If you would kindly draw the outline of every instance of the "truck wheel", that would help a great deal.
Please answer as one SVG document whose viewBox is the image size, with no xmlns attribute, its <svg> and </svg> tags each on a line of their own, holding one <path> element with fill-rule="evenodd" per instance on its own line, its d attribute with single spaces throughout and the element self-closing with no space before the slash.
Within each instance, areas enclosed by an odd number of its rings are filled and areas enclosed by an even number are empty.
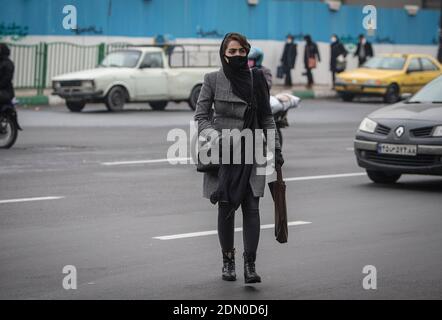
<svg viewBox="0 0 442 320">
<path fill-rule="evenodd" d="M 165 109 L 168 103 L 168 101 L 155 101 L 153 102 L 149 102 L 150 105 L 153 110 L 157 111 L 161 111 Z"/>
<path fill-rule="evenodd" d="M 87 102 L 79 100 L 81 101 L 66 100 L 66 105 L 68 109 L 72 112 L 81 112 L 84 107 L 86 103 Z"/>
<path fill-rule="evenodd" d="M 389 86 L 388 87 L 384 97 L 384 102 L 391 104 L 395 103 L 398 101 L 399 101 L 400 96 L 399 92 L 399 88 L 396 84 L 392 84 Z"/>
<path fill-rule="evenodd" d="M 191 92 L 190 97 L 188 102 L 191 109 L 193 110 L 197 109 L 196 108 L 197 101 L 202 87 L 202 85 L 198 85 L 194 87 Z"/>
<path fill-rule="evenodd" d="M 105 98 L 105 103 L 108 110 L 114 112 L 121 111 L 123 108 L 128 96 L 127 92 L 123 87 L 119 86 L 115 86 L 109 91 Z"/>
<path fill-rule="evenodd" d="M 350 93 L 344 93 L 340 94 L 340 95 L 343 101 L 348 102 L 354 101 L 353 100 L 355 96 L 354 94 Z"/>
<path fill-rule="evenodd" d="M 388 173 L 380 171 L 372 170 L 366 170 L 368 176 L 373 182 L 383 184 L 392 184 L 398 181 L 401 176 L 401 174 L 397 173 Z"/>
</svg>

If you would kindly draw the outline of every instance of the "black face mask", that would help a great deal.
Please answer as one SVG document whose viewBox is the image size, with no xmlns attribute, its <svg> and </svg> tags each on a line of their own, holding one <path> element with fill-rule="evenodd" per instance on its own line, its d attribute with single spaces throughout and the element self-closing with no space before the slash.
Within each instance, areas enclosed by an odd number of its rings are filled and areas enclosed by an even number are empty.
<svg viewBox="0 0 442 320">
<path fill-rule="evenodd" d="M 225 56 L 228 60 L 229 67 L 230 65 L 232 69 L 237 70 L 248 68 L 248 57 L 246 56 L 235 56 L 229 57 Z"/>
</svg>

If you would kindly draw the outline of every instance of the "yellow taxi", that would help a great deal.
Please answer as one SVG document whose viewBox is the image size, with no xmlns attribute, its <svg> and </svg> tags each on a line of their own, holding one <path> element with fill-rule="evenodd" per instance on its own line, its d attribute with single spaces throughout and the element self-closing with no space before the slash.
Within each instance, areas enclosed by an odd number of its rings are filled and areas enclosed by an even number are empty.
<svg viewBox="0 0 442 320">
<path fill-rule="evenodd" d="M 370 59 L 358 69 L 343 72 L 338 74 L 335 83 L 335 89 L 344 101 L 352 101 L 355 96 L 367 95 L 382 96 L 387 103 L 394 103 L 398 101 L 403 94 L 408 93 L 413 94 L 430 81 L 442 74 L 442 66 L 432 56 L 424 54 L 383 54 Z"/>
</svg>

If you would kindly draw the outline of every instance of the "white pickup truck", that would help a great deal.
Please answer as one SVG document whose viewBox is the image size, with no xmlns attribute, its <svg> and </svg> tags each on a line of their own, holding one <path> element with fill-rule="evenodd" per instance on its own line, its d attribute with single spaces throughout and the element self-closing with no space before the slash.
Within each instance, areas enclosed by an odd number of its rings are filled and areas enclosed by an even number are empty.
<svg viewBox="0 0 442 320">
<path fill-rule="evenodd" d="M 195 109 L 200 90 L 206 73 L 218 70 L 217 66 L 211 66 L 210 60 L 215 61 L 213 52 L 209 53 L 208 66 L 195 66 L 189 67 L 185 62 L 190 60 L 183 50 L 178 50 L 183 46 L 178 46 L 174 53 L 166 54 L 166 50 L 160 47 L 150 46 L 140 46 L 112 52 L 106 56 L 98 68 L 60 75 L 52 78 L 53 94 L 65 99 L 68 109 L 73 112 L 81 112 L 87 102 L 104 102 L 109 111 L 118 111 L 122 110 L 126 102 L 148 102 L 153 110 L 163 110 L 170 101 L 178 102 L 186 101 L 192 109 Z M 176 66 L 172 66 L 172 58 L 175 54 L 175 61 L 181 62 Z"/>
</svg>

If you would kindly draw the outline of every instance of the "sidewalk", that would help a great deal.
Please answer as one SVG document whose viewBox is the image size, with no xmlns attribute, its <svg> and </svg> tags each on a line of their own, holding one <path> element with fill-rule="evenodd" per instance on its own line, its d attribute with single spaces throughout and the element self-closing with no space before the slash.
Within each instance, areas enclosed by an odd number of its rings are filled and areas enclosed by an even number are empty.
<svg viewBox="0 0 442 320">
<path fill-rule="evenodd" d="M 324 98 L 335 97 L 336 93 L 327 85 L 314 85 L 311 89 L 307 89 L 305 85 L 296 84 L 291 87 L 286 87 L 282 85 L 274 85 L 271 90 L 271 94 L 275 95 L 282 92 L 287 92 L 304 99 Z M 63 105 L 65 102 L 60 97 L 51 95 L 52 89 L 45 89 L 42 95 L 38 95 L 36 89 L 15 89 L 16 96 L 19 101 L 19 105 Z"/>
<path fill-rule="evenodd" d="M 282 92 L 290 93 L 302 99 L 327 98 L 336 97 L 336 92 L 328 85 L 315 85 L 309 89 L 303 84 L 296 84 L 291 87 L 286 87 L 282 85 L 273 85 L 271 91 L 271 95 L 275 95 Z"/>
</svg>

